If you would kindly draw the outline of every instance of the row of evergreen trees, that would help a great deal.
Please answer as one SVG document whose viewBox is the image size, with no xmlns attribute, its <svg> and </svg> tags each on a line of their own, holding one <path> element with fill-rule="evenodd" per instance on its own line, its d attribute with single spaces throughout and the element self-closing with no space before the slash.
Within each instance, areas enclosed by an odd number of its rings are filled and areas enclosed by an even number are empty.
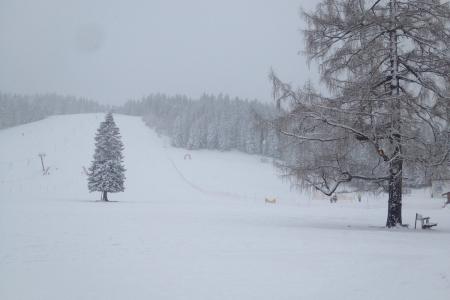
<svg viewBox="0 0 450 300">
<path fill-rule="evenodd" d="M 283 150 L 276 131 L 266 124 L 266 120 L 276 118 L 277 112 L 273 105 L 265 104 L 255 101 L 244 100 L 237 98 L 232 99 L 228 96 L 224 95 L 215 96 L 211 95 L 204 95 L 199 99 L 191 99 L 185 96 L 169 96 L 162 94 L 154 94 L 137 101 L 130 101 L 114 110 L 127 114 L 142 116 L 147 125 L 161 133 L 170 137 L 174 146 L 190 149 L 212 149 L 226 151 L 234 149 L 252 154 L 259 154 L 279 158 L 283 156 Z M 40 120 L 51 115 L 80 113 L 103 112 L 108 108 L 90 100 L 54 94 L 28 95 L 23 95 L 0 93 L 0 129 Z"/>
<path fill-rule="evenodd" d="M 36 121 L 52 115 L 98 112 L 105 111 L 106 108 L 94 101 L 82 98 L 77 98 L 69 96 L 63 96 L 55 94 L 27 95 L 23 95 L 0 93 L 0 129 Z"/>
<path fill-rule="evenodd" d="M 279 113 L 274 105 L 234 98 L 221 94 L 217 96 L 209 95 L 204 95 L 198 99 L 192 99 L 182 95 L 170 96 L 163 94 L 154 94 L 139 100 L 129 101 L 122 106 L 113 109 L 118 112 L 131 115 L 142 116 L 148 126 L 155 129 L 158 133 L 169 136 L 173 146 L 190 149 L 207 149 L 224 151 L 236 150 L 251 154 L 258 154 L 288 161 L 295 160 L 299 153 L 299 147 L 292 147 L 294 140 L 280 134 L 270 125 L 270 121 L 276 118 Z M 18 125 L 39 120 L 51 115 L 81 113 L 101 112 L 106 111 L 107 107 L 90 100 L 52 94 L 24 96 L 0 93 L 0 129 Z"/>
<path fill-rule="evenodd" d="M 285 158 L 290 150 L 282 146 L 288 143 L 287 139 L 279 136 L 273 126 L 269 126 L 269 121 L 275 119 L 278 113 L 274 105 L 253 101 L 244 100 L 237 98 L 232 99 L 228 96 L 224 95 L 215 96 L 211 95 L 204 95 L 199 99 L 195 100 L 182 96 L 169 96 L 162 94 L 154 94 L 137 101 L 129 101 L 119 110 L 123 113 L 142 116 L 147 125 L 161 133 L 170 137 L 173 146 L 191 149 L 212 149 L 224 151 L 233 149 L 252 154 L 259 154 L 276 158 Z"/>
</svg>

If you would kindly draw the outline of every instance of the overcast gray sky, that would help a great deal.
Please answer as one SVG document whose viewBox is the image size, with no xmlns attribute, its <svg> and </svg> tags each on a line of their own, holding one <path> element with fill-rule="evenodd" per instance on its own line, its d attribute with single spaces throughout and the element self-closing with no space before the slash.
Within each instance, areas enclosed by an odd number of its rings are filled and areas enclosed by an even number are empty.
<svg viewBox="0 0 450 300">
<path fill-rule="evenodd" d="M 118 104 L 130 98 L 139 98 L 150 93 L 185 94 L 195 98 L 204 92 L 217 94 L 221 92 L 240 97 L 270 101 L 270 84 L 267 78 L 271 66 L 286 81 L 300 84 L 316 71 L 309 71 L 304 58 L 297 53 L 304 48 L 300 31 L 304 24 L 298 15 L 300 6 L 311 8 L 316 1 L 294 0 L 126 0 L 0 0 L 0 91 L 18 93 L 54 92 L 87 97 L 106 103 Z"/>
</svg>

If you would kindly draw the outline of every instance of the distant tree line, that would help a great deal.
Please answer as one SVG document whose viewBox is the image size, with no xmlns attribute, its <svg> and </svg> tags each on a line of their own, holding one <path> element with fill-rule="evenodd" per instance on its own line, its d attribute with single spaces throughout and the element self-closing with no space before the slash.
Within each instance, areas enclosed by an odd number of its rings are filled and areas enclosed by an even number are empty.
<svg viewBox="0 0 450 300">
<path fill-rule="evenodd" d="M 0 93 L 0 129 L 36 121 L 40 120 L 52 115 L 63 114 L 88 113 L 105 111 L 107 108 L 94 101 L 82 98 L 78 98 L 70 96 L 63 96 L 55 94 L 23 95 Z"/>
<path fill-rule="evenodd" d="M 197 99 L 191 99 L 185 96 L 169 96 L 162 94 L 154 94 L 139 100 L 128 101 L 119 111 L 126 114 L 142 116 L 148 126 L 155 129 L 159 133 L 169 136 L 173 146 L 190 149 L 211 149 L 223 151 L 236 150 L 251 154 L 258 154 L 279 159 L 285 159 L 292 156 L 293 147 L 286 147 L 289 142 L 289 138 L 283 136 L 281 141 L 280 136 L 274 127 L 267 122 L 276 118 L 278 111 L 274 105 L 234 98 L 222 94 L 215 96 L 206 94 Z"/>
</svg>

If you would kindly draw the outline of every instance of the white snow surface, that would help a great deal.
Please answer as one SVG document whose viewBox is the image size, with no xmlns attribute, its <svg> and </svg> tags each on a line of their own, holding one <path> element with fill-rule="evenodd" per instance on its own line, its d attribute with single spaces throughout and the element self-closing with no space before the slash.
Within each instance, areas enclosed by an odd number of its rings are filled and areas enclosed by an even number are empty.
<svg viewBox="0 0 450 300">
<path fill-rule="evenodd" d="M 94 151 L 94 133 L 105 116 L 100 113 L 52 117 L 41 121 L 0 131 L 0 300 L 63 299 L 292 299 L 450 299 L 450 209 L 442 207 L 443 199 L 431 199 L 427 190 L 417 191 L 405 196 L 403 217 L 410 229 L 383 229 L 386 216 L 386 195 L 364 195 L 361 204 L 350 197 L 332 205 L 324 198 L 293 190 L 278 177 L 272 165 L 261 158 L 236 152 L 192 151 L 172 148 L 137 117 L 114 115 L 125 145 L 126 189 L 124 193 L 110 194 L 111 203 L 98 202 L 100 195 L 88 193 L 83 166 L 88 168 Z M 417 211 L 440 224 L 432 230 L 414 230 L 414 216 Z M 42 176 L 39 152 L 46 153 L 45 164 L 50 167 L 50 175 Z M 276 204 L 265 203 L 265 197 L 278 199 Z M 189 152 L 191 160 L 183 158 Z"/>
</svg>

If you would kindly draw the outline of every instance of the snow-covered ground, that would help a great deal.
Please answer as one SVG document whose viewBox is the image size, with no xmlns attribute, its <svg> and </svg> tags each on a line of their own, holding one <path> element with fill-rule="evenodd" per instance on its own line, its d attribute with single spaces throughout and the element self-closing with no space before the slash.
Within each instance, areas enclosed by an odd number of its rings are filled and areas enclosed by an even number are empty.
<svg viewBox="0 0 450 300">
<path fill-rule="evenodd" d="M 99 194 L 88 194 L 83 166 L 88 167 L 93 153 L 93 136 L 104 115 L 93 114 L 52 117 L 42 121 L 0 131 L 0 300 L 63 299 L 359 299 L 450 299 L 450 209 L 442 209 L 442 200 L 430 199 L 427 191 L 418 191 L 405 198 L 404 220 L 413 226 L 415 212 L 421 212 L 440 224 L 431 231 L 409 229 L 387 230 L 383 228 L 386 212 L 386 195 L 374 196 L 364 195 L 361 203 L 349 198 L 333 204 L 315 195 L 291 191 L 288 184 L 281 181 L 270 164 L 259 157 L 234 152 L 190 151 L 171 148 L 166 141 L 144 126 L 139 118 L 115 115 L 123 136 L 127 180 L 125 193 L 110 195 L 111 203 L 98 202 Z M 46 153 L 45 164 L 50 167 L 50 174 L 42 177 L 39 152 Z M 264 197 L 277 198 L 277 204 L 265 204 Z M 183 159 L 188 152 L 193 159 Z"/>
</svg>

